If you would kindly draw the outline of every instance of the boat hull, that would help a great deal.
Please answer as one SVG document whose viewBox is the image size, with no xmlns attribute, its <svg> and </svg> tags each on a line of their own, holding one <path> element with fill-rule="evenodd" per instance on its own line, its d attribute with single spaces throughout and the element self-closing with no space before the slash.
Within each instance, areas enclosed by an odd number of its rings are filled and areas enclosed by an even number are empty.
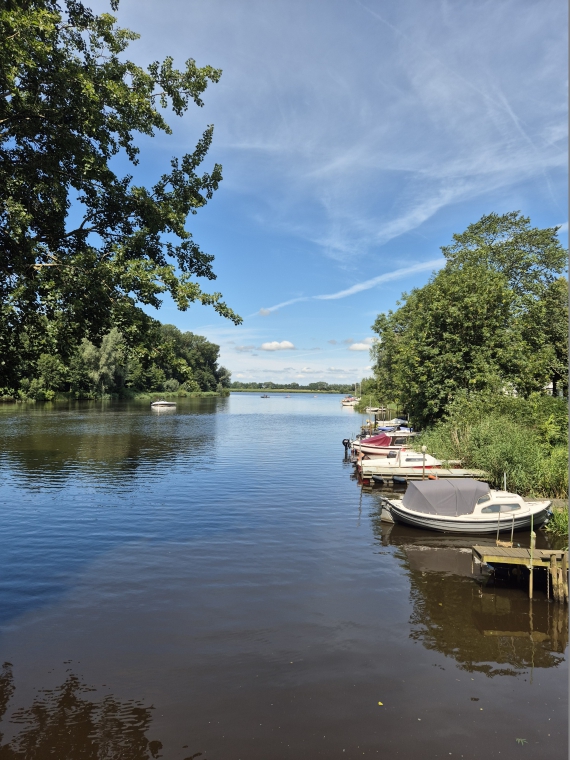
<svg viewBox="0 0 570 760">
<path fill-rule="evenodd" d="M 546 522 L 550 514 L 550 502 L 535 511 L 530 510 L 522 515 L 516 516 L 513 523 L 512 513 L 507 513 L 498 520 L 497 517 L 486 519 L 477 518 L 477 519 L 446 517 L 420 513 L 407 510 L 391 501 L 387 501 L 388 506 L 395 522 L 399 522 L 413 527 L 448 533 L 481 534 L 496 534 L 498 527 L 500 532 L 515 530 L 531 529 L 531 518 L 535 529 Z"/>
</svg>

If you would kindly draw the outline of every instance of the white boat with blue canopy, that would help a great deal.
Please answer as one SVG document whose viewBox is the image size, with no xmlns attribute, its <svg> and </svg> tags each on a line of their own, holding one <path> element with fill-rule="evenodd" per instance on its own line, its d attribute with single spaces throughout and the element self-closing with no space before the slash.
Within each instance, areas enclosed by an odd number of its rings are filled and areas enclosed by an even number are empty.
<svg viewBox="0 0 570 760">
<path fill-rule="evenodd" d="M 550 518 L 551 501 L 526 501 L 517 494 L 490 489 L 487 483 L 469 478 L 457 480 L 441 478 L 436 480 L 409 481 L 405 495 L 401 500 L 385 498 L 384 501 L 394 520 L 415 527 L 444 532 L 481 534 L 524 529 L 529 529 L 532 521 L 534 527 L 538 527 Z"/>
</svg>

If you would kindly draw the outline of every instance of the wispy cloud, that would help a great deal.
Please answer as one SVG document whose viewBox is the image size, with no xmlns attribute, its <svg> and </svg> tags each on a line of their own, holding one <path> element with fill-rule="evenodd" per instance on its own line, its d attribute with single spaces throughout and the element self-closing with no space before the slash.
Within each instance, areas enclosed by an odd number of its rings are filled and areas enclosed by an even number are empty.
<svg viewBox="0 0 570 760">
<path fill-rule="evenodd" d="M 423 262 L 380 275 L 356 284 L 346 289 L 330 294 L 301 297 L 282 302 L 273 306 L 261 309 L 259 314 L 263 315 L 267 315 L 289 305 L 303 301 L 316 300 L 330 300 L 341 299 L 375 287 L 383 283 L 400 279 L 418 273 L 438 269 L 445 265 L 445 259 L 440 257 L 429 261 Z"/>
</svg>

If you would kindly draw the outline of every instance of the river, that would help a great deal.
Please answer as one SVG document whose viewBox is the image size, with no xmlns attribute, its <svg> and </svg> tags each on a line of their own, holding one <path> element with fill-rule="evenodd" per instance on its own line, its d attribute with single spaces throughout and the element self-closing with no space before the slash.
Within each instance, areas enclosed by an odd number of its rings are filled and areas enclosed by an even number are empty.
<svg viewBox="0 0 570 760">
<path fill-rule="evenodd" d="M 468 541 L 380 523 L 378 496 L 358 488 L 340 441 L 357 431 L 361 416 L 341 407 L 339 395 L 272 397 L 241 393 L 225 399 L 180 399 L 176 410 L 153 412 L 145 402 L 0 406 L 1 549 L 0 558 L 0 662 L 6 662 L 0 682 L 0 758 L 69 759 L 257 760 L 377 757 L 385 759 L 567 757 L 567 609 L 548 602 L 539 586 L 531 608 L 524 588 L 482 586 L 472 574 Z"/>
</svg>

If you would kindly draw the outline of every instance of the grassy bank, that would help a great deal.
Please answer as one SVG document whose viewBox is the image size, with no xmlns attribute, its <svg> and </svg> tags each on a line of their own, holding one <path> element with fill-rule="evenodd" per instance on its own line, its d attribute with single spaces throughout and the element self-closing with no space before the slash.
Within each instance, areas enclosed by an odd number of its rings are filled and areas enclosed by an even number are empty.
<svg viewBox="0 0 570 760">
<path fill-rule="evenodd" d="M 66 401 L 120 400 L 124 401 L 135 400 L 149 400 L 187 398 L 204 398 L 225 397 L 229 396 L 229 392 L 226 388 L 222 392 L 212 391 L 186 391 L 182 390 L 174 392 L 157 391 L 139 392 L 132 391 L 125 389 L 122 393 L 102 394 L 96 394 L 56 393 L 48 398 L 34 399 L 18 399 L 11 396 L 4 396 L 0 397 L 0 402 L 8 403 L 29 404 L 46 403 Z"/>
<path fill-rule="evenodd" d="M 204 398 L 225 397 L 229 396 L 229 392 L 224 391 L 220 392 L 212 391 L 202 391 L 190 392 L 186 391 L 166 392 L 159 391 L 157 392 L 138 392 L 130 397 L 136 400 L 149 400 L 185 398 Z"/>
<path fill-rule="evenodd" d="M 552 517 L 545 528 L 547 532 L 554 536 L 561 537 L 568 537 L 568 506 L 567 502 L 564 506 L 553 509 Z"/>
<path fill-rule="evenodd" d="M 423 432 L 418 443 L 427 445 L 428 451 L 443 460 L 458 459 L 467 467 L 482 469 L 489 473 L 489 482 L 495 486 L 500 486 L 506 473 L 508 489 L 522 494 L 564 499 L 568 494 L 568 412 L 565 400 L 542 396 L 526 399 L 509 397 L 487 398 L 473 396 L 460 398 L 452 405 L 446 418 Z"/>
</svg>

